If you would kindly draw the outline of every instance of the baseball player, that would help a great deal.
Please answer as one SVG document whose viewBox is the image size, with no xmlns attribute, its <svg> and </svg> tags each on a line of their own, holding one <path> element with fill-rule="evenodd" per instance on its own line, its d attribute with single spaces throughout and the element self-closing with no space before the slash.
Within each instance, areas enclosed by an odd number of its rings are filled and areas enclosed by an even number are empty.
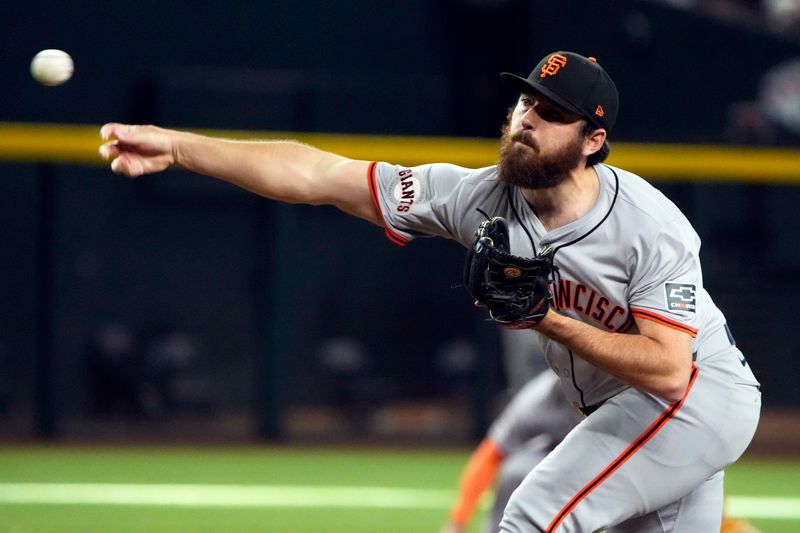
<svg viewBox="0 0 800 533">
<path fill-rule="evenodd" d="M 482 270 L 469 268 L 471 293 L 503 326 L 531 330 L 541 341 L 547 364 L 560 378 L 566 396 L 586 418 L 529 473 L 510 498 L 499 529 L 508 532 L 668 531 L 693 533 L 720 530 L 723 470 L 743 454 L 755 432 L 760 412 L 760 387 L 719 311 L 704 288 L 699 258 L 699 238 L 684 215 L 662 194 L 635 174 L 603 163 L 609 151 L 607 136 L 616 121 L 619 94 L 611 78 L 594 58 L 563 51 L 547 54 L 526 78 L 505 73 L 501 76 L 520 93 L 503 130 L 498 164 L 478 170 L 440 163 L 409 168 L 384 162 L 356 161 L 293 142 L 236 142 L 148 126 L 105 124 L 100 156 L 111 160 L 112 171 L 133 177 L 175 166 L 222 179 L 268 198 L 291 203 L 328 204 L 384 227 L 389 240 L 403 246 L 418 236 L 440 236 L 456 240 L 469 249 L 468 262 L 492 261 L 483 273 L 496 275 L 497 258 L 504 250 L 487 235 L 504 236 L 514 259 L 505 275 L 529 281 L 526 295 L 509 290 L 508 298 L 480 289 Z M 537 258 L 533 282 L 517 264 L 521 258 Z"/>
<path fill-rule="evenodd" d="M 485 532 L 496 531 L 508 499 L 524 478 L 566 435 L 579 421 L 579 417 L 565 397 L 556 374 L 544 370 L 536 377 L 528 381 L 512 399 L 499 416 L 492 424 L 487 434 L 472 455 L 462 475 L 458 499 L 452 510 L 450 522 L 440 533 L 463 533 L 477 507 L 484 492 L 490 488 L 497 477 L 494 502 L 486 522 Z"/>
</svg>

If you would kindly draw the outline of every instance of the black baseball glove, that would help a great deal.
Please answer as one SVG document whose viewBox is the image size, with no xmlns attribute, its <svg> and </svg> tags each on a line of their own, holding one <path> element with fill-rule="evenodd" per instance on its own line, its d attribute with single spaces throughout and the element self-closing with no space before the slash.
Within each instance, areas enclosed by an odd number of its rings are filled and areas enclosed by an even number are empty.
<svg viewBox="0 0 800 533">
<path fill-rule="evenodd" d="M 549 285 L 551 275 L 554 269 L 552 248 L 545 247 L 535 258 L 525 258 L 512 255 L 509 248 L 508 225 L 502 217 L 496 217 L 482 222 L 476 233 L 472 247 L 468 250 L 465 263 L 464 278 L 465 286 L 478 305 L 487 307 L 491 318 L 506 327 L 514 329 L 528 328 L 538 323 L 546 314 L 550 306 L 551 295 Z"/>
</svg>

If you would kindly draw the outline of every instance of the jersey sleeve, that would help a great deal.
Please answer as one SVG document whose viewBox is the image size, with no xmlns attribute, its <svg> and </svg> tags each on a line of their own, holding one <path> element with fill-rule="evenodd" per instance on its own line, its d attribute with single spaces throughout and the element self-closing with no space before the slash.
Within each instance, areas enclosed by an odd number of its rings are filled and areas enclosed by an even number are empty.
<svg viewBox="0 0 800 533">
<path fill-rule="evenodd" d="M 387 236 L 394 244 L 405 245 L 416 237 L 437 236 L 453 239 L 468 246 L 476 228 L 482 218 L 473 207 L 481 187 L 475 187 L 477 171 L 443 163 L 431 164 L 414 167 L 405 167 L 382 163 L 374 163 L 370 166 L 368 178 L 372 199 L 383 220 Z"/>
<path fill-rule="evenodd" d="M 640 254 L 629 290 L 629 304 L 631 313 L 634 317 L 653 321 L 676 330 L 682 331 L 694 338 L 697 337 L 700 311 L 698 307 L 698 295 L 702 289 L 702 275 L 699 257 L 700 239 L 688 224 L 669 223 L 662 226 L 651 242 L 640 243 Z"/>
</svg>

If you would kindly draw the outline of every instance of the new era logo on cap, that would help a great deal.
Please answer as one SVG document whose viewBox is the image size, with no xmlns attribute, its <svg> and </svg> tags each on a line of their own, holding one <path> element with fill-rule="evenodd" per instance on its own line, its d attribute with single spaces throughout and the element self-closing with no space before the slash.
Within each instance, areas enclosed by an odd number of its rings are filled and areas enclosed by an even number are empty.
<svg viewBox="0 0 800 533">
<path fill-rule="evenodd" d="M 619 104 L 617 89 L 607 72 L 603 69 L 594 57 L 586 57 L 573 52 L 559 51 L 548 55 L 540 61 L 527 78 L 504 72 L 501 77 L 522 92 L 527 91 L 539 92 L 557 104 L 584 117 L 597 126 L 609 132 L 615 123 Z"/>
</svg>

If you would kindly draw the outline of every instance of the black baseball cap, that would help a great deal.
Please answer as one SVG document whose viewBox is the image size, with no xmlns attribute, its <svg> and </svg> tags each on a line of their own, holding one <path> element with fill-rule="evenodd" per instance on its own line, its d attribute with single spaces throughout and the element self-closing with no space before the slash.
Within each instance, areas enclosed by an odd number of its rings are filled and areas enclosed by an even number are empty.
<svg viewBox="0 0 800 533">
<path fill-rule="evenodd" d="M 610 132 L 616 120 L 619 104 L 618 91 L 610 76 L 593 57 L 585 57 L 574 52 L 559 51 L 547 55 L 539 62 L 527 78 L 504 72 L 500 74 L 502 79 L 521 92 L 530 91 L 538 92 L 563 107 L 587 119 L 595 125 Z"/>
</svg>

